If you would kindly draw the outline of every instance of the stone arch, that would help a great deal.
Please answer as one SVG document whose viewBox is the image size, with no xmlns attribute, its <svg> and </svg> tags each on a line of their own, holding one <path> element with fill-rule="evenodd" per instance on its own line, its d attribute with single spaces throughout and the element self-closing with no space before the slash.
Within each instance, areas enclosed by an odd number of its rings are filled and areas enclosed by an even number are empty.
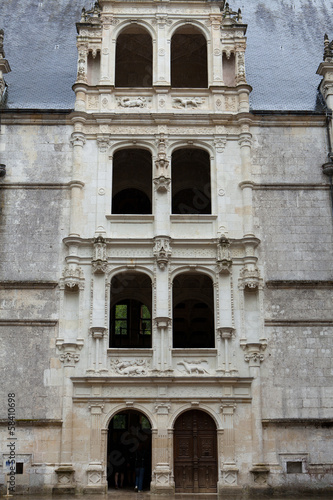
<svg viewBox="0 0 333 500">
<path fill-rule="evenodd" d="M 139 484 L 139 490 L 150 486 L 152 458 L 152 423 L 148 416 L 142 411 L 137 408 L 131 407 L 117 409 L 109 420 L 107 427 L 108 433 L 106 458 L 107 468 L 107 476 L 108 486 L 112 488 L 124 487 L 132 489 L 137 485 L 136 470 L 137 467 L 143 467 L 141 480 L 144 484 Z"/>
<path fill-rule="evenodd" d="M 218 450 L 217 427 L 215 420 L 205 411 L 200 408 L 192 408 L 181 413 L 174 422 L 174 467 L 175 489 L 175 493 L 217 493 L 218 471 Z"/>
<path fill-rule="evenodd" d="M 176 421 L 180 415 L 187 411 L 197 409 L 190 404 L 192 403 L 188 403 L 183 405 L 174 411 L 170 416 L 168 424 L 168 429 L 173 430 Z M 200 403 L 198 409 L 199 409 L 205 412 L 214 420 L 217 430 L 223 430 L 222 420 L 216 412 L 212 410 L 211 406 L 204 404 Z"/>
<path fill-rule="evenodd" d="M 117 149 L 114 153 L 113 157 L 112 180 L 112 214 L 152 214 L 152 156 L 151 151 L 145 148 L 131 147 Z M 140 176 L 136 175 L 138 170 L 140 170 Z"/>
<path fill-rule="evenodd" d="M 151 87 L 153 79 L 153 37 L 150 30 L 146 24 L 140 23 L 126 23 L 118 33 L 115 42 L 115 87 L 120 87 L 124 88 L 129 87 Z"/>
<path fill-rule="evenodd" d="M 152 280 L 147 274 L 140 272 L 127 270 L 127 272 L 114 274 L 111 280 L 110 295 L 110 348 L 151 348 L 152 344 L 152 319 L 153 313 L 152 290 Z"/>
<path fill-rule="evenodd" d="M 208 88 L 208 47 L 207 38 L 202 29 L 202 25 L 198 26 L 194 23 L 188 23 L 186 24 L 180 24 L 177 28 L 173 30 L 171 37 L 171 48 L 170 52 L 171 56 L 170 64 L 171 74 L 171 86 L 175 88 Z"/>
<path fill-rule="evenodd" d="M 172 214 L 211 214 L 212 210 L 211 191 L 211 158 L 210 153 L 206 149 L 195 147 L 189 147 L 183 148 L 179 147 L 174 149 L 171 156 L 172 199 Z"/>
<path fill-rule="evenodd" d="M 215 348 L 215 316 L 214 293 L 214 281 L 207 274 L 190 271 L 177 274 L 173 279 L 172 294 L 172 304 L 173 348 Z"/>
</svg>

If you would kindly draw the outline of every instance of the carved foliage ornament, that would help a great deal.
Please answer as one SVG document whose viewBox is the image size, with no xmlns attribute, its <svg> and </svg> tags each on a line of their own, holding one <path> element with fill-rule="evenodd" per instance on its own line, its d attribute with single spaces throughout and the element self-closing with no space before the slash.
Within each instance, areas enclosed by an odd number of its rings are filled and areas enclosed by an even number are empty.
<svg viewBox="0 0 333 500">
<path fill-rule="evenodd" d="M 66 365 L 72 365 L 72 366 L 79 361 L 80 357 L 80 355 L 75 353 L 70 352 L 66 352 L 62 354 L 61 354 L 59 358 L 61 362 L 62 362 Z"/>
<path fill-rule="evenodd" d="M 263 285 L 262 282 L 258 268 L 255 265 L 251 264 L 253 265 L 248 265 L 243 268 L 240 273 L 239 286 L 240 289 L 245 289 L 243 288 L 247 287 L 251 289 L 255 289 L 256 288 L 261 289 Z"/>
<path fill-rule="evenodd" d="M 84 275 L 82 269 L 76 264 L 69 264 L 64 268 L 60 282 L 60 288 L 67 289 L 72 291 L 81 290 L 84 288 Z"/>
</svg>

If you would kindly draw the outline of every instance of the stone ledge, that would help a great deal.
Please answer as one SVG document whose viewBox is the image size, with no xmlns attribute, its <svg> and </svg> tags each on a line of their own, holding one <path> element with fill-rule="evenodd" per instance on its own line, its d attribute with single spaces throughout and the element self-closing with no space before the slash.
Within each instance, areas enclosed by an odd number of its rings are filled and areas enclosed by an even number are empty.
<svg viewBox="0 0 333 500">
<path fill-rule="evenodd" d="M 312 288 L 316 289 L 321 288 L 319 289 L 333 288 L 333 280 L 268 280 L 265 284 L 267 288 L 272 289 L 312 289 Z"/>
<path fill-rule="evenodd" d="M 16 418 L 15 423 L 17 427 L 45 427 L 62 426 L 63 422 L 62 420 L 52 419 L 17 419 Z M 7 426 L 8 424 L 8 419 L 0 419 L 0 426 Z"/>
<path fill-rule="evenodd" d="M 58 286 L 58 282 L 38 281 L 0 281 L 0 289 L 35 289 L 53 289 L 57 287 Z"/>
<path fill-rule="evenodd" d="M 317 418 L 282 418 L 280 419 L 263 419 L 262 422 L 263 427 L 267 427 L 271 425 L 280 426 L 290 427 L 295 426 L 311 426 L 320 427 L 318 426 L 325 427 L 333 427 L 333 418 L 321 418 L 323 419 Z"/>
</svg>

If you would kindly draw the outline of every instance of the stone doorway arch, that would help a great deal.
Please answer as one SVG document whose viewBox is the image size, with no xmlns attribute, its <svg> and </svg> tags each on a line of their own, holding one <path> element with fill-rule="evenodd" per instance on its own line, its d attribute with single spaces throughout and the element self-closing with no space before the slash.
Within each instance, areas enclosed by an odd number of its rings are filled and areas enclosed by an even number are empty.
<svg viewBox="0 0 333 500">
<path fill-rule="evenodd" d="M 174 430 L 174 466 L 175 488 L 175 493 L 217 493 L 218 470 L 217 449 L 217 431 L 215 422 L 206 412 L 199 410 L 190 410 L 181 414 L 176 420 Z"/>
<path fill-rule="evenodd" d="M 138 459 L 144 457 L 144 472 L 143 489 L 149 489 L 151 478 L 151 459 L 152 453 L 151 424 L 147 417 L 140 411 L 132 410 L 121 410 L 111 419 L 108 430 L 107 463 L 107 480 L 109 489 L 118 489 L 134 490 L 135 484 L 135 469 Z"/>
</svg>

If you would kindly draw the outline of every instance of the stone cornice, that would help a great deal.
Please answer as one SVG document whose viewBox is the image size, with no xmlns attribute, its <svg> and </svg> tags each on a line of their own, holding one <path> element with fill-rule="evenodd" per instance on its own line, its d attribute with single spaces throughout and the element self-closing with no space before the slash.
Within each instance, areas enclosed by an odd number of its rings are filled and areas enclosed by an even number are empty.
<svg viewBox="0 0 333 500">
<path fill-rule="evenodd" d="M 204 111 L 195 114 L 177 113 L 140 113 L 140 121 L 136 115 L 116 112 L 102 113 L 95 112 L 91 113 L 74 111 L 73 109 L 9 109 L 2 109 L 2 125 L 42 125 L 57 126 L 61 125 L 72 126 L 76 121 L 89 125 L 97 124 L 99 118 L 107 119 L 110 125 L 125 126 L 132 124 L 142 125 L 144 135 L 144 125 L 152 125 L 163 124 L 176 126 L 180 125 L 179 121 L 186 126 L 190 123 L 208 127 L 218 125 L 229 127 L 237 125 L 246 117 L 250 126 L 279 127 L 291 126 L 296 127 L 322 127 L 326 125 L 326 114 L 310 111 L 305 112 L 293 111 L 261 111 L 253 110 L 253 112 L 232 114 Z"/>
</svg>

